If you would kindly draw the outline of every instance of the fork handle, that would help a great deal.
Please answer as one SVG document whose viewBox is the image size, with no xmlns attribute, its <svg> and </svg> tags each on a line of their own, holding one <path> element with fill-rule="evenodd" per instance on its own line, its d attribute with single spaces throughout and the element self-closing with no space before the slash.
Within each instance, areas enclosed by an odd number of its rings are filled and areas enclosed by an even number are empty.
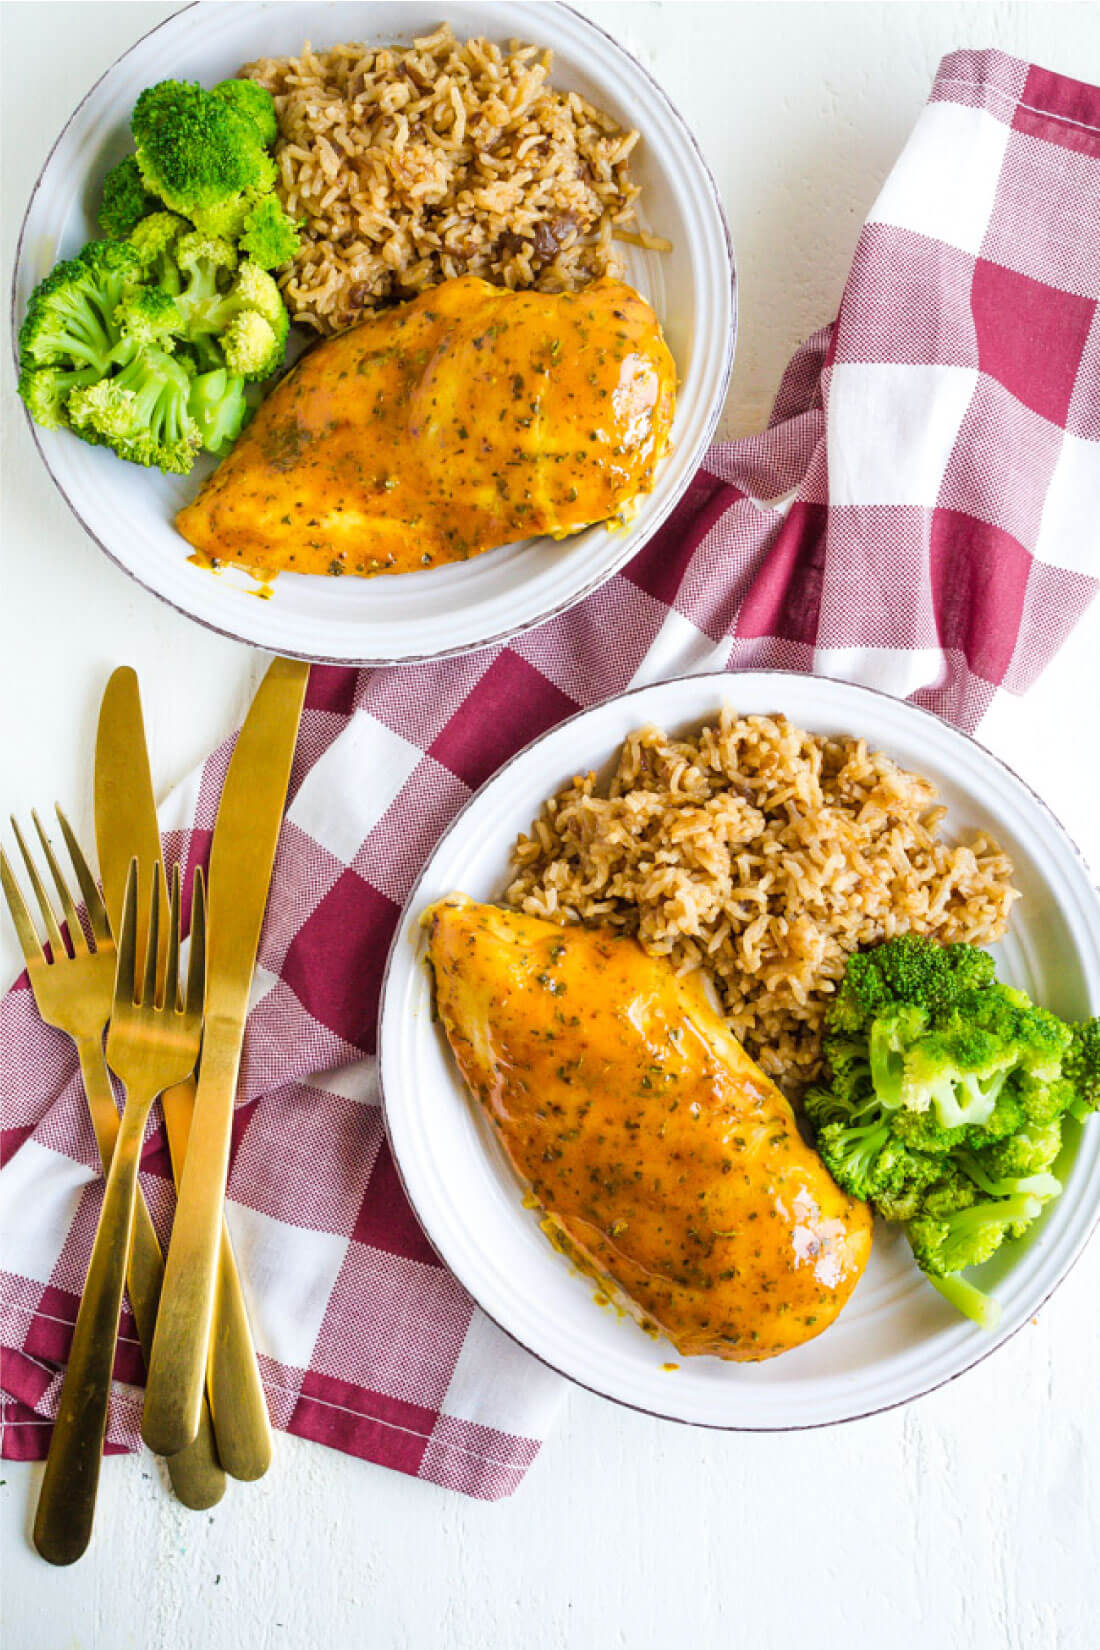
<svg viewBox="0 0 1100 1650">
<path fill-rule="evenodd" d="M 126 1280 L 144 1360 L 148 1369 L 165 1262 L 140 1184 L 135 1197 L 132 1240 Z M 225 1474 L 219 1463 L 208 1404 L 203 1403 L 199 1431 L 192 1443 L 165 1462 L 176 1498 L 191 1510 L 204 1510 L 218 1503 L 225 1491 Z M 109 1172 L 120 1124 L 100 1036 L 81 1040 L 77 1043 L 85 1091 L 105 1175 Z"/>
<path fill-rule="evenodd" d="M 137 1166 L 149 1105 L 128 1103 L 116 1140 L 51 1441 L 35 1519 L 34 1542 L 41 1556 L 57 1566 L 72 1563 L 82 1555 L 90 1540 L 107 1416 L 120 1310 L 137 1192 Z"/>
</svg>

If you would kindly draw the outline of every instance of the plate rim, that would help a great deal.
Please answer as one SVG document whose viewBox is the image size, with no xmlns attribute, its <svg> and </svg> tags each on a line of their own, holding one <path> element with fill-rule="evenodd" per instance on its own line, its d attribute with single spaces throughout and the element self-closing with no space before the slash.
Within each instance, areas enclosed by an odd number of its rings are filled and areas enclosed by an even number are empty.
<svg viewBox="0 0 1100 1650">
<path fill-rule="evenodd" d="M 386 1093 L 386 1041 L 384 1033 L 392 970 L 403 945 L 408 944 L 409 927 L 422 885 L 437 854 L 471 808 L 500 777 L 535 748 L 581 718 L 655 689 L 683 683 L 746 677 L 813 680 L 816 674 L 782 666 L 683 673 L 644 683 L 604 697 L 562 719 L 517 750 L 476 788 L 434 843 L 402 905 L 383 969 L 376 1025 L 377 1081 L 385 1137 L 403 1192 L 429 1246 L 487 1319 L 516 1345 L 565 1380 L 603 1400 L 659 1420 L 711 1431 L 765 1434 L 813 1431 L 857 1422 L 910 1405 L 961 1378 L 1013 1341 L 1031 1318 L 1043 1309 L 1067 1278 L 1100 1229 L 1100 1203 L 1048 1289 L 1009 1332 L 956 1369 L 909 1394 L 852 1414 L 803 1421 L 751 1424 L 700 1419 L 653 1408 L 602 1389 L 568 1371 L 531 1346 L 489 1311 L 452 1267 L 435 1242 L 411 1192 L 391 1126 L 391 1106 Z M 941 717 L 932 710 L 878 688 L 840 677 L 819 678 L 926 718 L 967 746 L 976 747 L 1024 790 L 1068 848 L 1093 896 L 1094 916 L 1100 918 L 1100 887 L 1083 851 L 1047 801 L 1005 760 L 972 734 Z"/>
<path fill-rule="evenodd" d="M 570 596 L 536 617 L 478 640 L 420 654 L 403 654 L 396 657 L 333 655 L 262 642 L 190 610 L 155 587 L 116 554 L 86 520 L 49 462 L 35 423 L 21 399 L 20 406 L 40 460 L 55 489 L 82 530 L 112 564 L 144 590 L 178 614 L 212 632 L 243 645 L 316 664 L 364 668 L 399 668 L 460 657 L 505 644 L 573 610 L 610 580 L 652 541 L 682 500 L 705 460 L 728 397 L 739 332 L 739 275 L 729 221 L 715 176 L 688 121 L 669 95 L 641 61 L 611 33 L 566 0 L 542 0 L 551 9 L 566 13 L 601 37 L 641 75 L 686 139 L 710 196 L 724 245 L 730 308 L 718 387 L 698 440 L 699 462 L 648 525 L 644 536 Z M 55 154 L 78 115 L 106 79 L 153 36 L 200 8 L 201 0 L 192 0 L 139 36 L 104 69 L 70 113 L 47 152 L 28 197 L 15 247 L 9 295 L 9 327 L 15 377 L 19 376 L 17 304 L 27 230 L 31 213 Z"/>
</svg>

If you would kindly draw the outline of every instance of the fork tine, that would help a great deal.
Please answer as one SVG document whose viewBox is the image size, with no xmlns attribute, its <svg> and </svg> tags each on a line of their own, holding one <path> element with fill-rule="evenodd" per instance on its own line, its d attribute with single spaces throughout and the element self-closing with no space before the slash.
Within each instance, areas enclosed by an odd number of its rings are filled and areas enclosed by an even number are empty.
<svg viewBox="0 0 1100 1650">
<path fill-rule="evenodd" d="M 180 891 L 179 863 L 173 867 L 171 882 L 169 929 L 164 995 L 164 1006 L 173 1010 L 179 1009 Z"/>
<path fill-rule="evenodd" d="M 45 957 L 21 890 L 15 878 L 6 855 L 0 848 L 0 877 L 11 915 L 27 965 L 45 964 Z"/>
<path fill-rule="evenodd" d="M 32 819 L 60 900 L 64 917 L 69 933 L 71 946 L 74 954 L 88 954 L 89 948 L 71 894 L 37 811 L 32 809 Z"/>
<path fill-rule="evenodd" d="M 85 904 L 94 936 L 97 942 L 110 942 L 111 936 L 110 926 L 102 896 L 85 857 L 64 812 L 55 803 L 55 811 L 76 875 Z"/>
<path fill-rule="evenodd" d="M 159 861 L 152 867 L 152 883 L 148 934 L 145 943 L 145 964 L 142 1002 L 148 1009 L 156 1006 L 156 996 L 159 949 L 161 867 Z"/>
<path fill-rule="evenodd" d="M 136 952 L 138 863 L 135 857 L 131 863 L 127 878 L 117 950 L 115 990 L 114 997 L 116 1008 L 120 1005 L 133 1006 L 135 999 L 135 970 Z"/>
<path fill-rule="evenodd" d="M 206 907 L 204 878 L 201 868 L 196 867 L 194 876 L 190 934 L 190 948 L 186 1004 L 187 1014 L 201 1016 L 204 1008 L 206 955 Z"/>
<path fill-rule="evenodd" d="M 58 923 L 34 859 L 31 855 L 16 819 L 10 815 L 12 828 L 22 855 L 44 922 L 54 961 L 61 961 L 67 954 L 63 944 Z"/>
</svg>

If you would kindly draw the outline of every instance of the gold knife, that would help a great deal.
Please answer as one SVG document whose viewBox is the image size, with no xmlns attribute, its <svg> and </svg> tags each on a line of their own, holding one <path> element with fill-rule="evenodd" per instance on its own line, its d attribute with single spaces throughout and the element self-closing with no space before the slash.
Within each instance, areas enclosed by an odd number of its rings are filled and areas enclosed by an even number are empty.
<svg viewBox="0 0 1100 1650">
<path fill-rule="evenodd" d="M 276 658 L 268 668 L 237 740 L 221 796 L 210 857 L 207 956 L 207 987 L 204 1041 L 187 1154 L 183 1168 L 148 1376 L 142 1435 L 153 1449 L 169 1455 L 189 1445 L 199 1427 L 205 1372 L 219 1282 L 220 1239 L 236 1087 L 249 995 L 309 670 L 304 662 Z"/>
<path fill-rule="evenodd" d="M 106 905 L 113 929 L 117 934 L 131 858 L 136 857 L 143 872 L 138 879 L 138 950 L 147 931 L 153 879 L 147 872 L 156 864 L 160 873 L 162 909 L 166 909 L 167 888 L 161 867 L 162 853 L 137 677 L 130 667 L 119 667 L 107 683 L 100 711 L 95 758 L 95 819 L 98 856 Z M 220 1355 L 208 1365 L 206 1381 L 209 1404 L 213 1414 L 218 1456 L 224 1469 L 238 1479 L 256 1479 L 266 1471 L 271 1457 L 270 1423 L 257 1371 L 240 1283 L 227 1231 L 222 1228 L 215 1338 Z M 191 1079 L 164 1092 L 162 1104 L 176 1184 L 182 1173 L 194 1102 L 195 1084 Z M 161 967 L 168 938 L 167 925 L 161 923 Z M 135 964 L 138 978 L 143 965 L 140 954 Z"/>
</svg>

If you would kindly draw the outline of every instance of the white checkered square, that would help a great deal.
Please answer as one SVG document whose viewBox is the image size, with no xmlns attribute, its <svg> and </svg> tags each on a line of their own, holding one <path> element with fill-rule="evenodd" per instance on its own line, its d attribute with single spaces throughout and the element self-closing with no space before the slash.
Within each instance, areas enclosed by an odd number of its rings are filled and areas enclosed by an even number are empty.
<svg viewBox="0 0 1100 1650">
<path fill-rule="evenodd" d="M 924 111 L 869 214 L 868 223 L 880 223 L 914 231 L 974 255 L 980 251 L 995 201 L 1001 171 L 1010 137 L 1010 129 L 985 111 L 944 102 L 931 104 Z"/>
<path fill-rule="evenodd" d="M 85 1187 L 96 1177 L 92 1171 L 66 1154 L 58 1153 L 32 1139 L 27 1139 L 7 1163 L 0 1178 L 0 1264 L 5 1272 L 44 1284 L 50 1283 Z"/>
<path fill-rule="evenodd" d="M 1035 550 L 1038 559 L 1049 565 L 1087 574 L 1100 579 L 1100 442 L 1065 433 L 1045 500 Z"/>
<path fill-rule="evenodd" d="M 879 691 L 903 700 L 919 689 L 937 686 L 944 672 L 943 652 L 939 647 L 818 647 L 813 656 L 813 674 L 842 681 L 871 684 Z"/>
<path fill-rule="evenodd" d="M 546 1366 L 534 1364 L 527 1353 L 483 1314 L 475 1308 L 441 1407 L 445 1414 L 503 1432 L 513 1432 L 521 1436 L 544 1436 L 563 1400 L 566 1387 Z"/>
<path fill-rule="evenodd" d="M 948 461 L 980 376 L 975 369 L 956 366 L 846 363 L 833 366 L 828 407 L 829 496 L 832 506 L 876 506 L 883 505 L 935 507 Z"/>
<path fill-rule="evenodd" d="M 348 1248 L 349 1238 L 288 1224 L 232 1200 L 226 1200 L 226 1217 L 238 1266 L 257 1352 L 293 1368 L 308 1369 L 322 1321 Z"/>
<path fill-rule="evenodd" d="M 330 746 L 305 779 L 286 817 L 346 865 L 350 864 L 371 829 L 381 818 L 416 768 L 422 754 L 417 747 L 367 712 L 356 711 L 341 737 Z"/>
<path fill-rule="evenodd" d="M 670 609 L 655 640 L 650 647 L 643 662 L 628 684 L 632 688 L 676 676 L 726 669 L 731 645 L 728 638 L 716 643 L 687 618 L 674 609 Z"/>
</svg>

